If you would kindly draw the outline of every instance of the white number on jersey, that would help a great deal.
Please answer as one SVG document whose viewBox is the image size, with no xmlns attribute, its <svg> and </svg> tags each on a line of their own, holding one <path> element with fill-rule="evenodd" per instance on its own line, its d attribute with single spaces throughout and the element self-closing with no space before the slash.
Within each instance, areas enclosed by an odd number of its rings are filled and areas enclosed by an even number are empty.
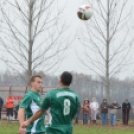
<svg viewBox="0 0 134 134">
<path fill-rule="evenodd" d="M 64 102 L 64 115 L 66 115 L 70 114 L 70 100 L 69 99 L 65 99 Z"/>
</svg>

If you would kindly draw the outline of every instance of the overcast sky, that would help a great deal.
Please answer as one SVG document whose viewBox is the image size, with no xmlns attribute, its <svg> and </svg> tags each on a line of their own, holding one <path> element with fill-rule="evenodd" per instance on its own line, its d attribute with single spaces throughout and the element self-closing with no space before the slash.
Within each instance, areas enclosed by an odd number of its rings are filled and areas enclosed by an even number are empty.
<svg viewBox="0 0 134 134">
<path fill-rule="evenodd" d="M 88 70 L 84 70 L 81 65 L 80 61 L 78 60 L 75 53 L 76 48 L 81 56 L 84 54 L 81 51 L 81 49 L 82 45 L 80 43 L 78 39 L 79 38 L 76 32 L 76 40 L 73 42 L 72 46 L 68 52 L 67 50 L 67 56 L 66 60 L 62 63 L 62 69 L 61 67 L 60 72 L 65 71 L 63 70 L 76 71 L 80 73 L 83 73 L 95 76 L 96 75 L 92 72 Z M 67 6 L 65 10 L 65 13 L 67 20 L 72 22 L 71 25 L 71 32 L 74 32 L 79 31 L 80 33 L 80 28 L 83 24 L 84 27 L 84 22 L 83 22 L 80 20 L 78 18 L 76 14 L 79 6 L 84 3 L 85 4 L 86 4 L 85 0 L 67 0 Z M 122 79 L 126 78 L 127 77 L 134 77 L 134 65 L 132 64 L 130 65 L 128 65 L 124 67 L 122 72 L 118 75 L 116 76 Z M 129 0 L 128 6 L 127 9 L 129 10 L 132 6 L 134 2 L 132 1 L 134 0 Z M 133 59 L 131 56 L 130 59 L 127 60 L 129 60 Z M 61 3 L 63 3 L 63 0 L 61 0 Z M 117 37 L 120 38 L 122 37 Z"/>
<path fill-rule="evenodd" d="M 66 51 L 66 57 L 60 66 L 59 70 L 56 72 L 54 73 L 57 74 L 61 73 L 61 72 L 66 70 L 67 71 L 71 71 L 80 73 L 84 73 L 90 75 L 95 75 L 94 73 L 88 70 L 84 70 L 82 69 L 80 61 L 77 58 L 75 51 L 77 50 L 82 57 L 83 53 L 81 51 L 82 46 L 79 41 L 79 35 L 76 33 L 80 32 L 80 28 L 83 24 L 84 27 L 84 22 L 78 19 L 77 14 L 78 7 L 84 3 L 85 4 L 87 3 L 83 0 L 59 0 L 59 5 L 62 6 L 66 3 L 66 6 L 64 10 L 64 18 L 67 22 L 67 23 L 71 24 L 69 32 L 74 36 L 76 37 L 70 48 Z M 134 68 L 133 70 L 134 65 L 132 64 L 127 66 L 122 70 L 124 71 L 117 76 L 117 77 L 122 78 L 130 77 L 134 77 Z M 1 71 L 6 70 L 6 67 L 2 62 L 1 65 L 0 69 Z M 133 0 L 129 0 L 129 3 L 128 10 L 130 5 L 130 8 L 133 2 L 134 4 Z"/>
</svg>

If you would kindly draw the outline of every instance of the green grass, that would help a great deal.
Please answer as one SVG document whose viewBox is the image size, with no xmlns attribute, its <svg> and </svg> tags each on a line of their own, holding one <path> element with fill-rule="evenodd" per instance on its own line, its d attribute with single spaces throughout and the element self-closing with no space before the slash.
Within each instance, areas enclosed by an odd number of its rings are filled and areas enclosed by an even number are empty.
<svg viewBox="0 0 134 134">
<path fill-rule="evenodd" d="M 75 125 L 73 134 L 133 134 L 134 132 L 134 128 L 132 127 L 110 127 L 94 126 L 86 126 L 78 125 L 80 126 L 76 126 Z M 19 124 L 17 123 L 5 122 L 1 122 L 0 125 L 0 134 L 18 134 L 18 132 Z"/>
<path fill-rule="evenodd" d="M 6 122 L 1 122 L 0 125 L 0 134 L 18 134 L 19 123 L 18 125 L 18 123 Z"/>
<path fill-rule="evenodd" d="M 117 127 L 109 127 L 95 126 L 86 126 L 88 127 L 80 126 L 75 126 L 74 129 L 74 134 L 133 134 L 134 132 L 134 128 L 123 128 L 119 127 L 121 128 Z"/>
</svg>

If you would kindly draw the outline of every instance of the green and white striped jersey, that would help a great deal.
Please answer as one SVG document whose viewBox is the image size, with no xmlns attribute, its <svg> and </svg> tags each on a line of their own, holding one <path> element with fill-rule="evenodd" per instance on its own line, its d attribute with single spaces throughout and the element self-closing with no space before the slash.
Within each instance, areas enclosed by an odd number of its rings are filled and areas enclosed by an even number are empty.
<svg viewBox="0 0 134 134">
<path fill-rule="evenodd" d="M 28 119 L 34 114 L 41 108 L 42 100 L 43 102 L 42 98 L 39 93 L 35 92 L 32 90 L 28 91 L 23 98 L 23 99 L 20 105 L 20 108 L 25 108 L 26 119 Z M 35 134 L 44 133 L 45 131 L 44 120 L 45 116 L 44 115 L 42 116 L 27 127 L 27 132 L 30 133 Z"/>
</svg>

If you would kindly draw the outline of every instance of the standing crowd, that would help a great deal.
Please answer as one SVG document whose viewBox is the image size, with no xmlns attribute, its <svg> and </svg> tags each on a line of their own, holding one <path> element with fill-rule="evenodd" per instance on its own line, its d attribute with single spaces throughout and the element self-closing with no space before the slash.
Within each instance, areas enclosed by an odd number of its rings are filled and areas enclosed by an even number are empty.
<svg viewBox="0 0 134 134">
<path fill-rule="evenodd" d="M 102 104 L 101 102 L 100 107 L 95 97 L 94 97 L 90 103 L 88 99 L 85 99 L 83 103 L 79 106 L 79 110 L 76 115 L 75 122 L 77 125 L 78 123 L 80 112 L 81 111 L 83 115 L 83 125 L 88 124 L 88 121 L 89 119 L 91 124 L 96 124 L 96 120 L 99 119 L 103 120 L 102 121 L 102 125 L 108 125 L 110 123 L 111 126 L 115 126 L 116 124 L 117 118 L 117 114 L 119 109 L 122 109 L 122 121 L 123 125 L 128 125 L 129 118 L 129 114 L 131 109 L 131 105 L 129 101 L 128 100 L 124 100 L 126 101 L 122 103 L 122 106 L 119 105 L 115 99 L 112 104 L 108 104 L 107 99 L 103 99 Z M 108 122 L 108 115 L 110 115 L 109 118 L 110 122 Z M 100 115 L 99 113 L 100 110 Z"/>
<path fill-rule="evenodd" d="M 88 99 L 85 99 L 82 105 L 79 105 L 78 111 L 76 115 L 75 122 L 77 125 L 79 119 L 80 111 L 82 111 L 83 117 L 83 124 L 88 124 L 88 121 L 89 119 L 91 124 L 96 124 L 96 120 L 99 119 L 103 120 L 102 121 L 102 125 L 108 125 L 108 111 L 110 115 L 110 124 L 115 127 L 117 118 L 117 113 L 119 109 L 122 109 L 122 119 L 123 125 L 128 125 L 130 109 L 131 109 L 131 105 L 129 101 L 128 100 L 124 100 L 126 101 L 122 103 L 122 107 L 115 101 L 111 104 L 109 105 L 106 99 L 103 99 L 103 101 L 100 106 L 95 97 L 94 97 L 90 103 Z M 12 120 L 13 119 L 13 115 L 15 120 L 18 119 L 18 113 L 20 102 L 19 100 L 18 103 L 15 107 L 14 104 L 14 98 L 13 98 L 11 93 L 9 93 L 8 97 L 6 99 L 6 105 L 5 103 L 6 111 L 6 116 L 8 120 Z M 0 96 L 0 121 L 1 119 L 2 108 L 4 104 L 4 103 L 3 99 Z M 98 114 L 99 110 L 101 113 L 102 114 Z"/>
<path fill-rule="evenodd" d="M 6 114 L 5 112 L 7 120 L 13 120 L 13 119 L 17 120 L 18 116 L 18 113 L 20 102 L 19 100 L 17 105 L 15 105 L 15 101 L 11 93 L 9 93 L 9 94 L 5 101 L 5 105 L 3 100 L 1 96 L 0 98 L 0 119 L 1 121 L 2 109 L 3 107 L 6 108 L 6 112 L 5 110 Z"/>
<path fill-rule="evenodd" d="M 31 89 L 25 94 L 20 104 L 18 104 L 15 108 L 14 103 L 14 98 L 10 92 L 9 96 L 6 99 L 6 109 L 7 119 L 10 119 L 9 120 L 13 118 L 13 110 L 15 114 L 16 119 L 18 114 L 18 117 L 20 126 L 19 129 L 18 134 L 44 134 L 45 132 L 48 134 L 58 133 L 59 134 L 72 134 L 73 132 L 73 128 L 72 121 L 76 114 L 76 123 L 78 123 L 80 111 L 82 110 L 83 116 L 83 124 L 88 124 L 88 121 L 90 117 L 91 123 L 96 124 L 96 121 L 98 118 L 102 118 L 102 125 L 107 125 L 108 123 L 108 113 L 110 113 L 111 119 L 110 117 L 110 122 L 112 126 L 116 126 L 116 120 L 117 110 L 121 108 L 121 107 L 115 100 L 112 104 L 108 104 L 106 99 L 103 99 L 103 101 L 100 106 L 96 98 L 92 98 L 92 102 L 91 102 L 87 99 L 84 100 L 83 104 L 80 104 L 79 98 L 78 94 L 74 91 L 70 89 L 70 85 L 72 82 L 73 78 L 71 73 L 67 72 L 63 72 L 60 77 L 58 82 L 59 86 L 59 88 L 54 89 L 48 92 L 45 96 L 45 97 L 40 95 L 40 91 L 42 90 L 43 86 L 43 81 L 41 76 L 37 75 L 31 77 L 30 81 L 30 85 Z M 131 108 L 131 104 L 130 104 L 127 99 L 122 105 L 122 113 L 123 124 L 127 126 L 129 119 L 129 113 Z M 48 119 L 49 123 L 44 125 L 44 123 L 45 115 L 49 113 L 50 115 L 50 119 Z M 2 98 L 0 96 L 0 118 L 2 109 L 4 103 Z M 102 111 L 101 112 L 101 117 L 98 114 L 98 110 Z"/>
<path fill-rule="evenodd" d="M 131 109 L 131 105 L 129 101 L 128 100 L 124 100 L 126 101 L 122 103 L 122 107 L 115 101 L 111 104 L 109 105 L 106 99 L 103 99 L 103 101 L 100 105 L 100 107 L 95 97 L 94 97 L 90 103 L 88 99 L 85 99 L 83 103 L 84 104 L 79 105 L 78 111 L 76 115 L 75 122 L 77 125 L 79 119 L 80 111 L 82 111 L 83 117 L 83 124 L 88 124 L 88 121 L 89 119 L 91 124 L 96 124 L 96 120 L 99 119 L 103 120 L 102 121 L 102 125 L 108 125 L 108 112 L 110 115 L 110 124 L 115 127 L 117 118 L 117 113 L 119 109 L 122 109 L 122 119 L 123 125 L 128 125 L 130 109 Z M 6 99 L 6 105 L 5 103 L 6 111 L 6 116 L 8 120 L 13 120 L 13 115 L 15 120 L 18 119 L 18 113 L 20 102 L 19 100 L 18 103 L 15 107 L 14 104 L 14 98 L 13 98 L 11 93 L 9 93 L 8 97 Z M 1 121 L 2 107 L 4 106 L 4 102 L 2 98 L 0 96 L 0 119 Z M 100 110 L 101 114 L 98 114 Z"/>
</svg>

